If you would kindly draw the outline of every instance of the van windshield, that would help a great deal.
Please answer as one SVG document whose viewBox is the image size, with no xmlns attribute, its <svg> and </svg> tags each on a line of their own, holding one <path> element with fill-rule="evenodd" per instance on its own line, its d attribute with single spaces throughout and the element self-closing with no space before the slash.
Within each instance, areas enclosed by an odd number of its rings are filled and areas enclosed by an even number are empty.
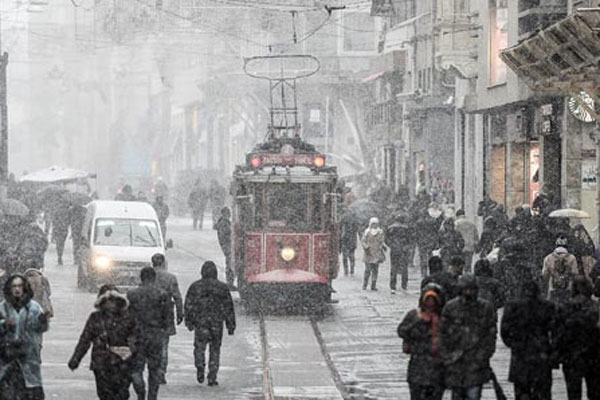
<svg viewBox="0 0 600 400">
<path fill-rule="evenodd" d="M 96 221 L 94 235 L 94 244 L 101 246 L 143 247 L 160 247 L 160 236 L 156 222 L 151 220 L 117 219 L 102 218 Z"/>
</svg>

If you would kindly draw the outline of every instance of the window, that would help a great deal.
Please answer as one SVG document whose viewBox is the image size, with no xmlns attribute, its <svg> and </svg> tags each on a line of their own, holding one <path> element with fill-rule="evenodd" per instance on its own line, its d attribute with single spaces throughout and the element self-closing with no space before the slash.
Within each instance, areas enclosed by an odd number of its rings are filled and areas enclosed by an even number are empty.
<svg viewBox="0 0 600 400">
<path fill-rule="evenodd" d="M 323 221 L 328 217 L 323 202 L 323 195 L 326 191 L 326 187 L 322 185 L 289 183 L 263 185 L 258 183 L 254 188 L 254 228 L 263 229 L 305 231 L 318 231 L 322 229 Z"/>
<path fill-rule="evenodd" d="M 496 85 L 506 83 L 507 66 L 500 58 L 500 52 L 508 46 L 508 0 L 490 0 L 490 85 Z"/>
<path fill-rule="evenodd" d="M 161 247 L 159 232 L 156 222 L 151 220 L 110 219 L 103 218 L 96 221 L 94 237 L 94 244 L 100 246 L 138 247 Z"/>
<path fill-rule="evenodd" d="M 347 12 L 343 14 L 343 24 L 339 27 L 342 31 L 342 51 L 348 53 L 375 52 L 377 49 L 377 42 L 376 44 L 377 34 L 375 24 L 375 19 L 367 12 Z"/>
</svg>

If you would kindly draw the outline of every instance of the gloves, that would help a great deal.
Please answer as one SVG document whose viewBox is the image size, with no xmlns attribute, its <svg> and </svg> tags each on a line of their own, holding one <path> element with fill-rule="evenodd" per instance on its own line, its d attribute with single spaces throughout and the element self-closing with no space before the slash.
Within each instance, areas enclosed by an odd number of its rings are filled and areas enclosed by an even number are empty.
<svg viewBox="0 0 600 400">
<path fill-rule="evenodd" d="M 78 368 L 78 364 L 75 360 L 71 359 L 68 363 L 68 366 L 71 371 L 72 371 Z"/>
<path fill-rule="evenodd" d="M 228 329 L 228 335 L 234 335 L 234 329 Z"/>
<path fill-rule="evenodd" d="M 181 316 L 177 316 L 177 321 L 176 319 L 177 325 L 179 325 L 183 322 L 184 318 L 182 314 Z"/>
</svg>

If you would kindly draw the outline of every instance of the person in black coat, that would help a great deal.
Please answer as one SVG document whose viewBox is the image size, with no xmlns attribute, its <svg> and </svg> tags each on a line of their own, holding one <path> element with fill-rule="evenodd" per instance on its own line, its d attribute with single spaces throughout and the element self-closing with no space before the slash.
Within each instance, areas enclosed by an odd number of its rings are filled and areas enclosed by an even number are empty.
<svg viewBox="0 0 600 400">
<path fill-rule="evenodd" d="M 357 247 L 357 243 L 360 229 L 358 221 L 355 214 L 351 210 L 347 210 L 343 215 L 340 222 L 340 250 L 342 254 L 342 261 L 345 275 L 354 275 L 355 267 L 355 251 Z"/>
<path fill-rule="evenodd" d="M 134 359 L 132 379 L 134 388 L 139 399 L 146 399 L 146 387 L 143 376 L 144 369 L 148 364 L 148 400 L 157 400 L 160 383 L 165 381 L 161 363 L 163 350 L 164 337 L 168 335 L 169 325 L 169 318 L 173 312 L 169 310 L 170 304 L 167 293 L 159 288 L 156 284 L 156 271 L 151 267 L 145 267 L 140 271 L 141 285 L 127 293 L 127 297 L 130 303 L 130 310 L 140 328 L 139 342 L 135 345 L 138 351 Z"/>
<path fill-rule="evenodd" d="M 216 265 L 212 261 L 208 261 L 203 264 L 201 271 L 202 279 L 192 283 L 185 297 L 184 310 L 185 326 L 195 333 L 194 346 L 194 357 L 197 370 L 197 379 L 199 383 L 204 383 L 205 359 L 206 346 L 209 346 L 210 360 L 209 358 L 208 386 L 218 386 L 217 377 L 220 360 L 220 350 L 223 333 L 223 325 L 225 324 L 229 335 L 233 335 L 236 327 L 234 304 L 229 289 L 225 283 L 219 281 Z"/>
<path fill-rule="evenodd" d="M 589 280 L 582 276 L 577 276 L 572 283 L 572 298 L 565 304 L 560 307 L 559 312 L 558 331 L 556 342 L 559 359 L 561 363 L 567 387 L 568 400 L 582 400 L 582 382 L 585 378 L 588 399 L 600 399 L 600 379 L 598 379 L 598 371 L 600 367 L 600 330 L 598 326 L 600 309 L 597 301 L 592 299 L 592 286 Z"/>
<path fill-rule="evenodd" d="M 403 339 L 403 352 L 410 355 L 407 378 L 410 390 L 411 400 L 441 400 L 444 392 L 443 367 L 439 353 L 439 326 L 441 313 L 444 305 L 444 298 L 441 286 L 431 283 L 422 288 L 418 308 L 407 313 L 397 329 L 398 336 Z"/>
<path fill-rule="evenodd" d="M 232 264 L 232 237 L 231 214 L 231 210 L 227 206 L 220 208 L 220 216 L 215 225 L 215 229 L 217 230 L 218 241 L 225 258 L 226 270 L 226 279 L 230 290 L 235 290 L 235 273 Z"/>
<path fill-rule="evenodd" d="M 479 287 L 479 297 L 490 302 L 498 309 L 503 307 L 505 302 L 504 289 L 500 281 L 499 281 L 493 277 L 493 271 L 488 259 L 481 259 L 476 262 L 474 269 L 474 273 Z"/>
<path fill-rule="evenodd" d="M 69 210 L 70 218 L 70 223 L 71 235 L 73 246 L 73 253 L 74 261 L 75 265 L 79 265 L 81 256 L 80 251 L 81 247 L 83 244 L 83 227 L 87 210 L 84 206 L 77 204 L 72 204 Z"/>
<path fill-rule="evenodd" d="M 449 271 L 444 269 L 443 263 L 440 257 L 434 256 L 428 260 L 429 270 L 429 275 L 422 280 L 421 284 L 421 288 L 425 287 L 427 284 L 434 283 L 442 287 L 443 292 L 446 302 L 454 298 L 458 295 L 458 277 Z M 458 259 L 454 260 L 458 262 Z"/>
<path fill-rule="evenodd" d="M 101 400 L 124 400 L 129 399 L 129 387 L 131 383 L 132 365 L 132 356 L 136 351 L 135 346 L 139 332 L 136 322 L 129 312 L 129 301 L 112 285 L 104 285 L 100 289 L 95 305 L 96 311 L 89 316 L 74 352 L 68 363 L 68 367 L 72 370 L 76 370 L 91 345 L 92 349 L 90 368 L 95 375 L 97 396 Z M 111 348 L 119 349 L 120 355 L 110 350 Z"/>
<path fill-rule="evenodd" d="M 422 279 L 427 276 L 427 271 L 428 261 L 439 242 L 440 228 L 444 219 L 442 210 L 437 203 L 431 203 L 429 209 L 420 211 L 415 222 L 416 230 L 416 240 L 418 246 L 421 268 Z"/>
<path fill-rule="evenodd" d="M 551 399 L 552 374 L 551 359 L 553 352 L 553 342 L 556 326 L 556 310 L 553 303 L 542 298 L 540 294 L 540 289 L 536 282 L 529 280 L 523 284 L 522 298 L 508 303 L 505 308 L 501 323 L 501 336 L 503 341 L 511 350 L 511 359 L 508 380 L 514 384 L 515 400 L 546 400 Z"/>
<path fill-rule="evenodd" d="M 408 270 L 411 260 L 411 247 L 414 247 L 411 227 L 409 225 L 407 216 L 403 214 L 397 214 L 395 220 L 395 222 L 388 227 L 385 232 L 385 243 L 390 249 L 390 260 L 391 264 L 390 273 L 390 290 L 395 294 L 397 283 L 397 274 L 401 273 L 401 286 L 403 290 L 407 290 L 408 280 Z"/>
<path fill-rule="evenodd" d="M 453 257 L 463 257 L 463 250 L 465 243 L 461 234 L 455 230 L 455 224 L 453 218 L 447 218 L 443 223 L 439 235 L 439 245 L 441 257 L 444 264 L 448 265 Z"/>
</svg>

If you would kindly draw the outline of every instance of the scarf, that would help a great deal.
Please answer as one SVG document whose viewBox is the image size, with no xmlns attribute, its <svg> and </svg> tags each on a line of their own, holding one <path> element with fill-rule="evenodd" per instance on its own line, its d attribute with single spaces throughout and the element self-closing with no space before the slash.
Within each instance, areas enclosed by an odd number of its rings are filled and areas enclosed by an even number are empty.
<svg viewBox="0 0 600 400">
<path fill-rule="evenodd" d="M 426 310 L 419 308 L 418 315 L 422 321 L 431 323 L 432 345 L 432 353 L 435 359 L 439 359 L 439 329 L 440 315 L 437 311 Z M 433 296 L 439 300 L 438 294 L 435 291 L 431 290 L 426 292 L 423 296 L 424 299 L 429 296 Z"/>
</svg>

